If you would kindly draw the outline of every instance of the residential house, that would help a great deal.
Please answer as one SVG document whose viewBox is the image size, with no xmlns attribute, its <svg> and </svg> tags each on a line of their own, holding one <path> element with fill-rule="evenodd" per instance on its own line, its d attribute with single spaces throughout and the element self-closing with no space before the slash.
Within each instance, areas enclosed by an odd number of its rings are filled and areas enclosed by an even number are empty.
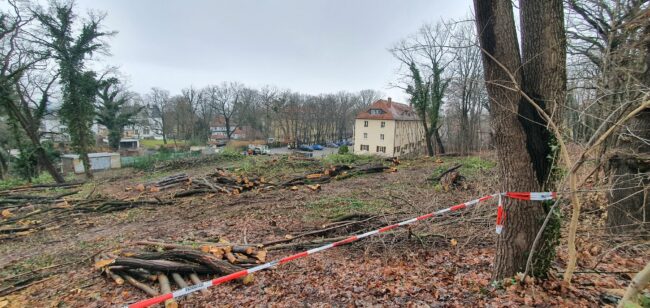
<svg viewBox="0 0 650 308">
<path fill-rule="evenodd" d="M 386 100 L 377 100 L 367 108 L 359 113 L 355 119 L 354 140 L 354 152 L 361 154 L 367 153 L 390 157 L 411 156 L 423 154 L 426 147 L 425 140 L 425 132 L 422 124 L 416 112 L 410 106 L 400 103 L 394 102 L 389 98 Z"/>
<path fill-rule="evenodd" d="M 222 116 L 217 116 L 210 125 L 210 140 L 214 142 L 227 141 L 228 137 L 225 118 Z M 229 127 L 231 134 L 231 139 L 245 139 L 246 137 L 243 130 L 239 128 L 237 124 L 231 122 Z"/>
<path fill-rule="evenodd" d="M 52 114 L 47 114 L 42 118 L 41 123 L 41 141 L 49 140 L 55 143 L 66 143 L 70 141 L 70 137 L 67 132 L 67 126 L 63 125 L 59 117 Z"/>
<path fill-rule="evenodd" d="M 158 106 L 147 104 L 133 120 L 135 124 L 125 127 L 123 137 L 137 139 L 151 139 L 162 140 L 163 138 L 162 113 L 158 107 Z"/>
</svg>

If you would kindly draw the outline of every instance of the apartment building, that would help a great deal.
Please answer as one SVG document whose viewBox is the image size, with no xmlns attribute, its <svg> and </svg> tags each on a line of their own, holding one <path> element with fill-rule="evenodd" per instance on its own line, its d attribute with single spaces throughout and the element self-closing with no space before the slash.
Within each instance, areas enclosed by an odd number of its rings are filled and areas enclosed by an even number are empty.
<svg viewBox="0 0 650 308">
<path fill-rule="evenodd" d="M 354 152 L 358 154 L 374 154 L 389 157 L 414 156 L 420 155 L 424 153 L 426 148 L 424 128 L 416 112 L 409 106 L 405 104 L 393 102 L 390 97 L 386 100 L 380 99 L 358 114 L 355 120 L 354 139 Z"/>
</svg>

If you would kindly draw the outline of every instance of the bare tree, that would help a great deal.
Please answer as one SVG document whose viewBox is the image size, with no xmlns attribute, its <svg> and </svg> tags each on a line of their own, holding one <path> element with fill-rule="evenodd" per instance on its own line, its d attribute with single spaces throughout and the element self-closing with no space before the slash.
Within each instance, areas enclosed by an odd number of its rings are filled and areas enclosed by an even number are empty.
<svg viewBox="0 0 650 308">
<path fill-rule="evenodd" d="M 398 43 L 389 50 L 402 64 L 403 75 L 402 82 L 406 85 L 401 87 L 411 94 L 414 106 L 422 119 L 425 129 L 428 155 L 432 156 L 435 154 L 432 139 L 435 138 L 438 152 L 444 153 L 444 148 L 438 131 L 439 127 L 439 116 L 450 79 L 448 67 L 453 62 L 453 54 L 450 44 L 452 33 L 446 24 L 439 22 L 434 25 L 428 24 L 422 26 L 416 34 Z"/>
<path fill-rule="evenodd" d="M 170 131 L 169 120 L 170 98 L 169 91 L 159 88 L 153 87 L 150 92 L 146 97 L 147 103 L 155 107 L 160 114 L 160 117 L 153 117 L 155 126 L 160 128 L 160 131 L 163 138 L 163 143 L 167 145 L 167 137 Z"/>
<path fill-rule="evenodd" d="M 210 102 L 215 111 L 218 116 L 222 117 L 225 125 L 227 139 L 231 139 L 234 132 L 238 125 L 233 121 L 240 105 L 240 96 L 243 89 L 243 85 L 235 82 L 225 83 L 225 82 L 217 86 L 209 86 L 210 90 Z"/>
<path fill-rule="evenodd" d="M 451 66 L 451 70 L 453 70 L 453 77 L 449 89 L 450 94 L 448 100 L 450 107 L 447 119 L 451 118 L 449 112 L 454 112 L 458 118 L 457 124 L 458 128 L 458 133 L 453 134 L 457 137 L 458 148 L 460 155 L 467 155 L 472 150 L 474 150 L 479 138 L 478 131 L 480 128 L 482 110 L 483 108 L 482 103 L 485 99 L 484 86 L 482 79 L 483 72 L 481 63 L 480 50 L 474 28 L 472 24 L 468 22 L 464 22 L 457 25 L 454 29 L 453 38 L 451 43 L 454 48 L 454 61 Z"/>
</svg>

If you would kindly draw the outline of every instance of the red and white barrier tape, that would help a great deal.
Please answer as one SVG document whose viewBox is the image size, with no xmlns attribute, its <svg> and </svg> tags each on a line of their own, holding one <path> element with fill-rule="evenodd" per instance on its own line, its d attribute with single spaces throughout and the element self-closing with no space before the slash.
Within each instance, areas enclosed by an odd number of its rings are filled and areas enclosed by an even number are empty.
<svg viewBox="0 0 650 308">
<path fill-rule="evenodd" d="M 134 303 L 124 307 L 133 308 L 142 308 L 163 302 L 169 299 L 181 297 L 191 293 L 224 283 L 253 273 L 279 265 L 313 254 L 332 248 L 351 243 L 361 239 L 381 233 L 422 220 L 423 220 L 449 212 L 464 209 L 495 197 L 499 197 L 499 204 L 500 210 L 502 213 L 501 196 L 503 195 L 511 198 L 540 201 L 541 200 L 549 200 L 556 197 L 556 193 L 538 192 L 508 192 L 489 195 L 427 214 L 358 235 L 351 236 L 343 240 L 318 247 L 260 265 L 211 280 L 207 281 L 145 300 Z M 504 223 L 498 217 L 497 223 Z"/>
</svg>

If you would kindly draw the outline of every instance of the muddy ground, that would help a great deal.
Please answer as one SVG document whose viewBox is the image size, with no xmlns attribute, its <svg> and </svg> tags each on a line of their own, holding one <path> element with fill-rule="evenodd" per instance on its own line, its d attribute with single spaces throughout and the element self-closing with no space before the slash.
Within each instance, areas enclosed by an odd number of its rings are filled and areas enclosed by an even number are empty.
<svg viewBox="0 0 650 308">
<path fill-rule="evenodd" d="M 99 253 L 132 247 L 132 242 L 139 240 L 158 240 L 167 242 L 208 241 L 224 238 L 236 243 L 260 243 L 319 228 L 337 217 L 355 213 L 381 216 L 376 223 L 338 232 L 361 232 L 496 192 L 498 179 L 492 158 L 488 155 L 483 157 L 404 160 L 395 173 L 368 174 L 326 184 L 317 193 L 301 186 L 297 191 L 282 189 L 262 193 L 250 192 L 235 196 L 213 194 L 174 199 L 173 205 L 148 206 L 107 214 L 91 214 L 72 217 L 58 228 L 0 242 L 0 280 L 36 270 L 49 273 L 26 288 L 0 298 L 0 307 L 110 307 L 119 306 L 147 298 L 146 294 L 128 285 L 117 285 L 93 267 L 93 257 Z M 337 248 L 272 269 L 254 274 L 254 283 L 247 285 L 233 282 L 211 288 L 207 294 L 198 293 L 178 301 L 182 307 L 248 306 L 269 307 L 312 306 L 321 307 L 378 306 L 440 307 L 455 306 L 584 306 L 599 307 L 613 304 L 621 290 L 649 259 L 648 246 L 611 240 L 601 227 L 603 211 L 598 209 L 598 198 L 586 205 L 579 243 L 580 259 L 578 272 L 572 285 L 560 283 L 566 255 L 563 241 L 550 278 L 521 284 L 514 281 L 491 282 L 491 272 L 494 255 L 494 213 L 484 210 L 486 206 L 451 217 L 444 217 L 422 222 L 409 228 Z M 170 198 L 171 192 L 148 193 L 126 190 L 144 182 L 178 172 L 200 177 L 218 167 L 230 167 L 234 172 L 265 173 L 270 178 L 287 178 L 304 172 L 306 167 L 276 166 L 273 157 L 257 157 L 241 162 L 213 163 L 157 172 L 142 172 L 126 169 L 117 174 L 100 175 L 93 183 L 85 184 L 79 196 L 100 194 L 117 198 L 157 197 Z M 465 184 L 449 188 L 427 183 L 426 178 L 458 162 L 465 164 L 460 173 L 465 177 Z M 275 259 L 297 252 L 288 249 L 270 251 L 269 259 Z"/>
</svg>

